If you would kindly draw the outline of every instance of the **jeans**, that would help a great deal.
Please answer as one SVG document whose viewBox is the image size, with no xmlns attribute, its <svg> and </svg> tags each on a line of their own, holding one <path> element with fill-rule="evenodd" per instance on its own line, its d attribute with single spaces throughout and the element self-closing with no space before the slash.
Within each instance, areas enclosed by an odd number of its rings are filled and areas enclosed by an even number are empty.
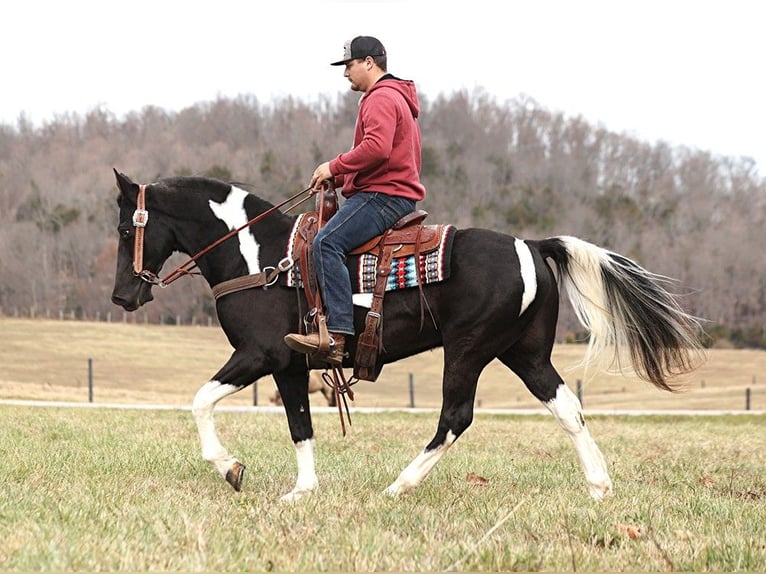
<svg viewBox="0 0 766 574">
<path fill-rule="evenodd" d="M 354 335 L 352 292 L 350 277 L 344 261 L 347 253 L 387 230 L 398 220 L 405 215 L 415 210 L 416 201 L 380 193 L 355 193 L 343 203 L 338 210 L 318 232 L 313 242 L 314 258 L 318 284 L 325 309 L 327 327 L 329 332 L 350 335 Z"/>
</svg>

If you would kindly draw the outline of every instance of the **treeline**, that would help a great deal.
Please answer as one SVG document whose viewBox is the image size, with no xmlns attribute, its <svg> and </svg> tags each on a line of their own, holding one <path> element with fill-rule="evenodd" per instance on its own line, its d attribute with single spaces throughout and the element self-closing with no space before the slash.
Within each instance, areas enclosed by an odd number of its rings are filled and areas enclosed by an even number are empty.
<svg viewBox="0 0 766 574">
<path fill-rule="evenodd" d="M 527 238 L 572 234 L 633 258 L 655 273 L 679 280 L 669 286 L 683 295 L 684 308 L 703 319 L 712 343 L 766 348 L 766 183 L 749 158 L 718 157 L 707 151 L 647 142 L 547 109 L 527 97 L 499 103 L 481 90 L 422 99 L 423 177 L 429 194 L 421 206 L 430 212 L 429 220 L 490 228 Z M 34 316 L 42 311 L 78 316 L 105 316 L 116 308 L 110 302 L 116 251 L 116 193 L 112 167 L 143 183 L 169 175 L 200 174 L 249 184 L 259 195 L 276 203 L 305 187 L 315 165 L 350 147 L 358 103 L 357 95 L 348 93 L 307 102 L 289 98 L 265 104 L 251 97 L 225 98 L 172 112 L 150 106 L 118 119 L 106 109 L 60 116 L 37 128 L 21 117 L 16 125 L 0 125 L 0 313 Z M 216 312 L 205 282 L 188 278 L 159 293 L 147 312 L 202 323 Z M 580 329 L 566 304 L 562 306 L 561 337 L 575 337 Z"/>
</svg>

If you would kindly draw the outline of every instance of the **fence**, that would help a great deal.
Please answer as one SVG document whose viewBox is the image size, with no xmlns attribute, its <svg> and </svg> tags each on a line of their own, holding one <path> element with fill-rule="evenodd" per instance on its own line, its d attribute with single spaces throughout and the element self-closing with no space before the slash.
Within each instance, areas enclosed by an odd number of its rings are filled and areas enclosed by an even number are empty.
<svg viewBox="0 0 766 574">
<path fill-rule="evenodd" d="M 89 358 L 87 362 L 88 382 L 88 402 L 94 403 L 94 382 L 93 359 Z M 413 409 L 416 408 L 416 399 L 415 379 L 413 373 L 408 373 L 408 382 L 409 408 Z M 743 410 L 748 411 L 752 411 L 752 391 L 751 387 L 746 387 L 743 404 Z M 576 384 L 576 394 L 581 404 L 585 407 L 585 398 L 581 379 L 577 379 Z M 253 385 L 253 406 L 259 406 L 259 385 L 257 380 Z M 754 375 L 752 380 L 753 386 L 757 382 Z"/>
<path fill-rule="evenodd" d="M 130 313 L 119 310 L 102 314 L 98 311 L 92 318 L 72 311 L 65 311 L 37 313 L 32 312 L 28 315 L 23 315 L 15 308 L 10 315 L 2 313 L 7 309 L 0 308 L 0 316 L 16 317 L 51 318 L 66 321 L 91 321 L 111 323 L 123 323 L 161 325 L 182 325 L 219 327 L 216 317 L 206 316 L 199 318 L 192 318 L 185 323 L 179 315 L 162 314 L 161 312 L 149 313 L 141 311 Z M 726 395 L 726 404 L 731 408 L 748 411 L 756 409 L 763 409 L 762 399 L 753 392 L 756 387 L 756 376 L 752 375 L 750 386 L 741 382 L 736 385 L 737 389 Z M 406 374 L 402 373 L 397 380 L 396 400 L 398 405 L 411 408 L 423 406 L 423 392 L 421 390 L 420 405 L 418 405 L 418 391 L 413 373 Z M 94 366 L 93 359 L 88 359 L 87 371 L 88 375 L 88 400 L 93 403 L 96 392 L 94 388 Z M 582 382 L 578 379 L 575 384 L 570 384 L 584 406 L 594 408 L 594 399 L 588 404 L 588 397 L 584 391 Z M 252 404 L 258 405 L 258 384 L 253 386 Z M 703 380 L 699 383 L 704 389 L 707 383 Z M 482 407 L 480 396 L 476 405 Z M 595 397 L 601 398 L 602 394 L 596 393 Z M 433 388 L 434 381 L 429 380 Z M 433 399 L 428 405 L 433 406 Z M 705 406 L 702 408 L 718 408 Z M 394 397 L 393 392 L 389 396 Z"/>
<path fill-rule="evenodd" d="M 14 308 L 10 310 L 0 308 L 0 317 L 4 316 L 16 318 L 47 319 L 69 320 L 73 321 L 118 322 L 135 324 L 208 326 L 218 326 L 217 317 L 206 315 L 201 317 L 195 316 L 185 320 L 178 314 L 163 313 L 158 311 L 141 310 L 133 312 L 121 311 L 103 313 L 99 311 L 89 314 L 83 311 L 67 310 L 52 311 L 48 309 L 41 311 L 35 309 L 21 310 Z"/>
</svg>

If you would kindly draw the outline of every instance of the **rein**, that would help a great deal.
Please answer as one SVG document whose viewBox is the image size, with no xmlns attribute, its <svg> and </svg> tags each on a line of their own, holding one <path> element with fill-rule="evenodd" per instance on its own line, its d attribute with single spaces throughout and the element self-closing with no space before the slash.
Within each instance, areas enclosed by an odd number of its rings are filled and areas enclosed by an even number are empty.
<svg viewBox="0 0 766 574">
<path fill-rule="evenodd" d="M 260 214 L 239 227 L 229 232 L 194 255 L 163 278 L 151 271 L 143 268 L 144 229 L 148 221 L 149 214 L 145 207 L 146 184 L 141 184 L 139 188 L 136 203 L 137 207 L 133 215 L 133 225 L 136 229 L 134 247 L 134 255 L 133 264 L 134 274 L 146 282 L 164 288 L 183 275 L 191 275 L 193 269 L 197 267 L 198 259 L 241 231 L 255 224 L 283 206 L 295 200 L 308 192 L 313 192 L 312 188 L 306 188 Z M 313 193 L 288 207 L 285 211 L 290 211 L 309 199 Z M 283 271 L 281 263 L 279 269 Z"/>
</svg>

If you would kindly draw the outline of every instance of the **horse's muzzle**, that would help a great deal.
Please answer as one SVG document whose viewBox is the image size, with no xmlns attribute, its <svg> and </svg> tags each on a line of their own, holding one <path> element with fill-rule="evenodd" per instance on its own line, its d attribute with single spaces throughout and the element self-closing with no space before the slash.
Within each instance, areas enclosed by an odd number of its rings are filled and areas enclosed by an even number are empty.
<svg viewBox="0 0 766 574">
<path fill-rule="evenodd" d="M 134 295 L 128 296 L 114 292 L 111 298 L 112 303 L 122 307 L 124 309 L 129 312 L 135 311 L 143 305 L 153 300 L 153 296 L 150 289 L 145 289 L 141 288 L 136 291 Z M 142 299 L 141 294 L 145 294 L 146 298 Z"/>
</svg>

